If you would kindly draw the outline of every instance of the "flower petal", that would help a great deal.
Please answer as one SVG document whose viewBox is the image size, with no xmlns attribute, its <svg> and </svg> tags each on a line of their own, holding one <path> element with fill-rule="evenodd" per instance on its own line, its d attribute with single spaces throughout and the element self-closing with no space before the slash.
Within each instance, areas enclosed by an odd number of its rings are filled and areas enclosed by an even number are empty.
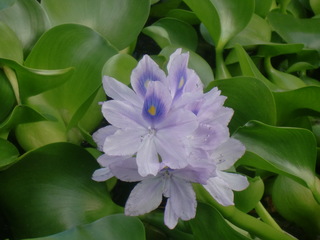
<svg viewBox="0 0 320 240">
<path fill-rule="evenodd" d="M 99 151 L 103 151 L 103 147 L 105 140 L 106 137 L 114 134 L 117 130 L 117 128 L 113 126 L 109 125 L 108 126 L 101 128 L 94 133 L 93 133 L 92 137 L 95 142 L 97 143 L 97 147 Z"/>
<path fill-rule="evenodd" d="M 131 192 L 125 206 L 125 215 L 135 216 L 142 215 L 151 211 L 155 209 L 160 205 L 162 201 L 162 197 L 163 185 L 162 177 L 156 177 L 152 178 L 148 178 L 139 183 L 135 187 Z"/>
<path fill-rule="evenodd" d="M 154 81 L 160 81 L 165 82 L 166 80 L 166 76 L 165 74 L 159 67 L 148 55 L 144 55 L 142 59 L 139 62 L 136 68 L 132 71 L 131 78 L 131 85 L 139 97 L 144 98 L 144 95 L 145 96 L 149 82 Z"/>
<path fill-rule="evenodd" d="M 167 116 L 161 123 L 157 124 L 158 133 L 169 135 L 168 137 L 173 136 L 184 137 L 192 133 L 198 126 L 198 122 L 196 117 L 191 111 L 183 109 L 179 109 L 174 111 L 169 112 Z"/>
<path fill-rule="evenodd" d="M 172 101 L 169 90 L 160 82 L 150 82 L 146 92 L 145 99 L 143 107 L 142 114 L 145 120 L 147 121 L 153 126 L 157 123 L 162 121 L 166 116 L 170 108 L 171 103 Z"/>
<path fill-rule="evenodd" d="M 111 124 L 116 127 L 121 128 L 140 128 L 146 126 L 146 121 L 142 118 L 141 113 L 141 109 L 134 107 L 131 105 L 126 103 L 126 102 L 114 100 L 109 100 L 111 101 L 104 102 L 102 106 L 102 112 L 106 120 Z"/>
<path fill-rule="evenodd" d="M 214 175 L 216 175 L 215 172 L 215 166 L 213 165 L 206 165 L 208 166 L 203 166 L 203 168 L 198 167 L 194 167 L 188 166 L 185 168 L 179 169 L 175 169 L 173 174 L 176 178 L 183 179 L 184 181 L 196 183 L 205 184 L 208 180 L 210 178 Z"/>
<path fill-rule="evenodd" d="M 111 77 L 107 76 L 103 76 L 103 87 L 106 94 L 110 97 L 115 100 L 126 101 L 136 106 L 142 106 L 142 102 L 140 98 L 138 97 L 134 91 L 124 84 Z"/>
<path fill-rule="evenodd" d="M 170 201 L 168 200 L 166 204 L 164 215 L 164 222 L 166 226 L 170 229 L 174 229 L 178 222 L 179 216 L 175 213 L 174 208 L 172 205 L 172 201 Z"/>
<path fill-rule="evenodd" d="M 99 168 L 101 169 L 97 169 L 93 174 L 92 178 L 95 182 L 96 181 L 100 182 L 105 181 L 113 177 L 114 176 L 110 170 L 109 168 Z"/>
<path fill-rule="evenodd" d="M 204 187 L 211 195 L 217 202 L 224 206 L 234 205 L 234 196 L 233 191 L 229 188 L 228 184 L 218 177 L 213 177 L 208 180 L 207 184 L 203 185 Z"/>
<path fill-rule="evenodd" d="M 181 218 L 183 220 L 188 220 L 195 217 L 197 204 L 196 200 L 196 196 L 191 184 L 188 182 L 173 176 L 168 186 L 168 193 L 166 193 L 168 198 L 166 207 L 165 212 L 165 224 L 170 228 L 174 228 L 177 223 L 177 218 Z"/>
<path fill-rule="evenodd" d="M 157 172 L 158 174 L 160 168 L 160 164 L 157 151 L 154 142 L 154 136 L 151 134 L 147 134 L 143 139 L 143 140 L 137 153 L 137 162 L 139 174 L 144 177 L 150 174 L 153 175 L 157 175 Z"/>
<path fill-rule="evenodd" d="M 249 186 L 249 183 L 246 177 L 236 173 L 232 173 L 219 171 L 217 173 L 219 178 L 223 179 L 224 182 L 228 184 L 229 188 L 236 191 L 241 191 L 245 189 Z"/>
<path fill-rule="evenodd" d="M 183 145 L 182 141 L 174 135 L 168 136 L 170 135 L 166 135 L 166 137 L 162 137 L 159 133 L 155 139 L 155 143 L 157 151 L 160 155 L 163 163 L 167 166 L 174 169 L 186 167 L 188 163 L 187 160 L 187 152 Z"/>
<path fill-rule="evenodd" d="M 245 148 L 243 144 L 239 141 L 235 139 L 231 138 L 229 138 L 229 139 L 214 150 L 210 157 L 212 159 L 216 162 L 218 171 L 219 170 L 224 170 L 228 169 L 233 166 L 236 161 L 244 154 L 245 150 Z"/>
<path fill-rule="evenodd" d="M 135 157 L 127 157 L 123 158 L 123 157 L 117 161 L 113 161 L 113 162 L 109 167 L 114 176 L 123 181 L 130 182 L 135 182 L 143 180 L 143 178 L 138 172 L 138 168 Z"/>
<path fill-rule="evenodd" d="M 189 136 L 188 135 L 189 144 L 195 148 L 201 148 L 205 150 L 209 150 L 214 149 L 222 143 L 228 140 L 229 136 L 229 131 L 228 127 L 224 126 L 225 125 L 219 124 L 211 125 L 203 123 L 200 123 L 197 129 Z"/>
<path fill-rule="evenodd" d="M 136 153 L 141 143 L 141 137 L 146 134 L 144 128 L 143 130 L 137 129 L 125 129 L 123 130 L 119 130 L 113 135 L 106 137 L 103 148 L 103 150 L 106 154 L 114 156 L 114 155 L 119 156 L 121 156 L 132 155 Z"/>
</svg>

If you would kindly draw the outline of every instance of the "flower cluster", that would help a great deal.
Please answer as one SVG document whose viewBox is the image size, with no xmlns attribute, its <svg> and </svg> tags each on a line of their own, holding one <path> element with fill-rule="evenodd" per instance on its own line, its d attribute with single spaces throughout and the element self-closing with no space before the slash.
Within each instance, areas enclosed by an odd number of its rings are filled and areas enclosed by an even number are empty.
<svg viewBox="0 0 320 240">
<path fill-rule="evenodd" d="M 233 205 L 233 190 L 239 191 L 244 189 L 249 185 L 246 177 L 227 171 L 243 155 L 245 148 L 239 141 L 231 138 L 227 126 L 233 114 L 233 110 L 223 106 L 226 97 L 220 95 L 220 91 L 216 87 L 207 93 L 203 93 L 203 85 L 195 71 L 188 68 L 189 53 L 182 53 L 179 48 L 170 57 L 167 67 L 168 75 L 146 54 L 131 73 L 131 83 L 132 89 L 112 78 L 107 76 L 103 77 L 103 86 L 107 95 L 113 99 L 102 103 L 102 112 L 105 118 L 111 124 L 94 133 L 93 137 L 97 144 L 99 149 L 105 153 L 97 159 L 102 168 L 94 172 L 93 179 L 97 181 L 104 181 L 114 176 L 123 181 L 132 182 L 140 181 L 132 191 L 125 205 L 125 214 L 135 216 L 147 213 L 155 209 L 161 204 L 163 197 L 167 198 L 164 215 L 164 222 L 171 229 L 175 227 L 179 219 L 188 220 L 195 217 L 197 203 L 195 193 L 192 187 L 192 183 L 199 183 L 222 205 Z"/>
</svg>

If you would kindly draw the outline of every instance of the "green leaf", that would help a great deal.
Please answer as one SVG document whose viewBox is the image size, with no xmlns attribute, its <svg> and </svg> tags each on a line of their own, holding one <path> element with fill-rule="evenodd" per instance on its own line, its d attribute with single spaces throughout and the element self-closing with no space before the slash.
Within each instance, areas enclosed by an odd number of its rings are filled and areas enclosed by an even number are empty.
<svg viewBox="0 0 320 240">
<path fill-rule="evenodd" d="M 6 120 L 0 124 L 0 137 L 6 138 L 10 131 L 18 125 L 22 123 L 26 123 L 39 121 L 49 119 L 53 120 L 51 115 L 43 115 L 31 107 L 24 105 L 17 105 L 13 110 Z"/>
<path fill-rule="evenodd" d="M 272 6 L 274 0 L 255 0 L 255 13 L 260 16 L 260 17 L 265 18 L 269 12 Z"/>
<path fill-rule="evenodd" d="M 18 160 L 19 152 L 15 146 L 10 142 L 1 138 L 0 139 L 0 170 L 2 170 L 14 163 Z"/>
<path fill-rule="evenodd" d="M 0 207 L 12 231 L 14 238 L 18 239 L 23 238 L 29 238 L 45 236 L 64 231 L 82 224 L 88 224 L 110 214 L 121 212 L 123 209 L 115 205 L 112 201 L 103 183 L 98 183 L 91 180 L 92 173 L 99 167 L 95 159 L 84 149 L 75 145 L 67 143 L 58 143 L 44 146 L 28 153 L 21 158 L 20 161 L 5 171 L 0 172 Z"/>
<path fill-rule="evenodd" d="M 320 206 L 314 199 L 310 190 L 302 185 L 296 182 L 291 179 L 284 176 L 278 176 L 273 185 L 272 190 L 272 197 L 273 203 L 280 214 L 289 221 L 295 223 L 304 229 L 306 234 L 311 238 L 309 239 L 315 239 L 320 233 Z"/>
<path fill-rule="evenodd" d="M 88 0 L 44 0 L 40 3 L 46 11 L 51 21 L 54 26 L 67 23 L 75 23 L 84 25 L 90 27 L 98 32 L 113 45 L 117 47 L 120 50 L 126 48 L 135 40 L 142 29 L 149 15 L 150 1 L 148 0 L 105 0 L 99 1 L 99 4 L 92 4 L 92 1 Z"/>
<path fill-rule="evenodd" d="M 251 19 L 247 26 L 239 33 L 233 38 L 230 40 L 226 46 L 226 48 L 231 48 L 235 46 L 237 44 L 239 44 L 243 46 L 248 46 L 260 44 L 264 44 L 270 42 L 271 38 L 271 30 L 270 26 L 267 22 L 266 20 L 255 14 L 253 14 Z"/>
<path fill-rule="evenodd" d="M 178 8 L 178 7 L 182 1 L 183 0 L 171 0 L 169 1 L 160 1 L 160 2 L 156 4 L 151 7 L 150 16 L 157 18 L 160 18 L 166 16 L 166 15 L 170 10 Z"/>
<path fill-rule="evenodd" d="M 8 25 L 16 34 L 20 40 L 23 46 L 24 52 L 27 55 L 30 51 L 35 43 L 38 39 L 49 27 L 49 22 L 45 13 L 39 4 L 36 0 L 27 0 L 29 1 L 21 0 L 16 0 L 12 6 L 7 8 L 0 11 L 0 20 Z"/>
<path fill-rule="evenodd" d="M 235 112 L 233 117 L 229 125 L 230 131 L 231 133 L 251 120 L 258 120 L 272 125 L 275 124 L 276 118 L 276 108 L 275 104 L 274 99 L 270 90 L 260 81 L 254 78 L 250 77 L 236 77 L 228 79 L 218 80 L 213 81 L 208 88 L 209 89 L 216 87 L 220 90 L 222 95 L 227 96 L 227 99 L 225 103 L 225 106 L 231 107 Z"/>
<path fill-rule="evenodd" d="M 276 12 L 271 12 L 268 16 L 268 20 L 273 28 L 286 42 L 291 43 L 302 43 L 306 48 L 315 49 L 320 51 L 320 43 L 318 40 L 320 37 L 320 28 L 318 27 L 320 24 L 320 18 L 306 19 L 298 19 L 293 16 L 285 14 L 281 14 Z"/>
<path fill-rule="evenodd" d="M 131 55 L 125 54 L 118 54 L 113 56 L 107 61 L 103 67 L 102 71 L 102 75 L 104 75 L 112 77 L 125 84 L 128 85 L 130 84 L 130 78 L 132 70 L 136 67 L 137 63 L 137 60 L 132 57 Z"/>
<path fill-rule="evenodd" d="M 191 11 L 183 9 L 173 9 L 167 12 L 166 17 L 168 17 L 175 18 L 190 24 L 192 25 L 199 24 L 200 22 L 200 21 L 195 14 Z"/>
<path fill-rule="evenodd" d="M 11 6 L 15 3 L 16 0 L 2 0 L 0 3 L 0 10 L 4 9 Z"/>
<path fill-rule="evenodd" d="M 242 46 L 238 45 L 235 46 L 235 47 L 237 55 L 239 59 L 239 62 L 242 73 L 245 76 L 253 77 L 258 79 L 263 82 L 266 86 L 268 86 L 270 90 L 274 91 L 278 89 L 278 87 L 268 80 L 259 70 L 253 61 L 247 53 L 243 48 Z"/>
<path fill-rule="evenodd" d="M 218 239 L 239 240 L 245 240 L 252 239 L 241 234 L 235 230 L 230 226 L 219 212 L 214 208 L 209 205 L 203 203 L 199 203 L 197 207 L 197 212 L 195 218 L 190 220 L 190 224 L 195 238 L 195 240 L 212 239 Z"/>
<path fill-rule="evenodd" d="M 259 177 L 251 178 L 247 177 L 247 180 L 248 178 L 250 184 L 245 190 L 241 191 L 234 191 L 234 198 L 235 206 L 240 210 L 247 213 L 256 207 L 258 203 L 262 198 L 264 193 L 264 184 L 261 178 Z"/>
<path fill-rule="evenodd" d="M 13 109 L 16 103 L 14 91 L 13 91 L 8 79 L 7 78 L 4 73 L 0 70 L 0 109 L 1 107 L 0 116 L 0 124 L 5 120 Z"/>
<path fill-rule="evenodd" d="M 45 237 L 24 239 L 25 240 L 86 240 L 90 239 L 101 240 L 108 239 L 135 240 L 145 240 L 145 232 L 144 227 L 140 220 L 137 218 L 125 216 L 121 214 L 115 214 L 100 219 L 92 223 L 78 226 L 69 230 L 53 235 Z"/>
<path fill-rule="evenodd" d="M 32 97 L 28 99 L 28 104 L 41 112 L 53 115 L 62 124 L 66 126 L 64 128 L 58 127 L 57 130 L 62 131 L 60 135 L 66 134 L 67 127 L 74 115 L 84 103 L 101 85 L 101 73 L 103 66 L 108 59 L 118 52 L 97 33 L 88 27 L 74 24 L 67 24 L 55 27 L 46 32 L 37 43 L 28 57 L 25 63 L 28 68 L 45 69 L 61 69 L 70 67 L 74 67 L 74 72 L 68 81 L 64 84 L 51 90 Z M 100 99 L 94 99 L 98 101 L 90 106 L 96 109 L 92 113 L 91 118 L 81 125 L 85 126 L 87 131 L 91 131 L 96 127 L 102 117 L 101 112 L 97 110 L 97 105 L 99 101 L 105 100 L 105 96 L 99 94 Z M 30 131 L 28 127 L 21 127 L 16 131 L 24 131 L 17 134 L 23 138 L 36 138 L 42 135 L 43 128 L 43 124 L 37 123 Z M 69 138 L 72 142 L 79 143 L 82 139 L 81 134 L 74 138 L 74 135 Z M 37 140 L 38 144 L 42 141 L 47 144 L 50 137 L 45 137 Z M 29 143 L 29 139 L 20 139 L 20 141 Z M 90 113 L 91 108 L 87 109 Z M 39 148 L 39 145 L 34 146 Z"/>
<path fill-rule="evenodd" d="M 288 54 L 296 53 L 300 52 L 303 48 L 303 44 L 299 43 L 289 44 L 273 43 L 269 43 L 267 44 L 263 44 L 260 46 L 259 47 L 257 55 L 259 56 L 266 57 L 271 57 Z"/>
<path fill-rule="evenodd" d="M 310 3 L 312 10 L 315 14 L 315 15 L 320 14 L 320 1 L 318 0 L 310 0 Z"/>
<path fill-rule="evenodd" d="M 15 70 L 17 80 L 20 94 L 21 102 L 25 103 L 29 97 L 37 95 L 41 93 L 55 88 L 63 84 L 68 81 L 73 73 L 73 68 L 58 69 L 52 70 L 48 70 L 29 68 L 21 65 L 11 60 L 4 59 L 0 59 L 0 63 L 11 68 Z"/>
<path fill-rule="evenodd" d="M 254 0 L 245 0 L 241 1 L 227 0 L 222 1 L 216 0 L 205 0 L 201 1 L 193 0 L 184 0 L 187 5 L 192 9 L 204 25 L 205 25 L 214 41 L 217 48 L 222 49 L 225 45 L 231 39 L 242 30 L 246 27 L 250 20 L 252 16 L 254 9 Z"/>
<path fill-rule="evenodd" d="M 171 18 L 163 18 L 149 26 L 143 29 L 143 33 L 150 37 L 162 48 L 171 45 L 181 47 L 195 51 L 197 47 L 198 43 L 198 39 L 197 34 L 194 28 L 189 24 L 179 20 Z"/>
<path fill-rule="evenodd" d="M 320 94 L 320 86 L 310 86 L 294 90 L 282 92 L 275 92 L 274 95 L 276 101 L 277 109 L 277 121 L 279 125 L 283 125 L 287 122 L 294 118 L 301 116 L 319 115 L 320 111 L 320 107 L 318 101 Z"/>
<path fill-rule="evenodd" d="M 182 52 L 189 52 L 190 56 L 189 60 L 188 67 L 192 69 L 197 73 L 201 80 L 204 85 L 205 86 L 206 86 L 214 80 L 214 78 L 212 70 L 209 64 L 199 55 L 192 51 L 185 49 L 184 48 Z M 176 49 L 176 47 L 172 46 L 168 46 L 161 51 L 159 55 L 167 57 L 166 58 L 168 62 L 170 56 Z"/>
<path fill-rule="evenodd" d="M 0 31 L 2 35 L 0 39 L 0 47 L 1 45 L 0 52 L 0 58 L 11 59 L 20 63 L 24 62 L 23 61 L 23 51 L 22 46 L 20 41 L 10 27 L 9 27 L 4 23 L 0 21 Z"/>
<path fill-rule="evenodd" d="M 310 188 L 316 198 L 320 201 L 320 194 L 319 181 L 315 173 L 316 156 L 317 152 L 315 138 L 311 132 L 305 129 L 291 128 L 285 128 L 270 126 L 256 121 L 252 121 L 245 126 L 239 129 L 233 136 L 242 142 L 246 147 L 246 149 L 249 154 L 240 159 L 238 164 L 247 165 L 285 175 L 293 179 Z"/>
<path fill-rule="evenodd" d="M 265 64 L 265 71 L 267 72 L 269 80 L 271 81 L 281 89 L 286 90 L 290 90 L 305 87 L 306 83 L 299 78 L 291 74 L 286 73 L 278 70 L 273 67 L 271 61 L 270 57 L 268 57 L 264 59 Z"/>
</svg>

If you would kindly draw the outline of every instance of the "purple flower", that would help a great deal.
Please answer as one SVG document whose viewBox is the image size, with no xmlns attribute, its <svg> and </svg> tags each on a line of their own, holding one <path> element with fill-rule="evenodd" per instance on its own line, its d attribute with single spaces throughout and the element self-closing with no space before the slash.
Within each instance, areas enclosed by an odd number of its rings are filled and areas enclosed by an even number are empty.
<svg viewBox="0 0 320 240">
<path fill-rule="evenodd" d="M 141 181 L 133 189 L 125 205 L 125 215 L 135 216 L 142 215 L 156 209 L 161 203 L 163 199 L 163 195 L 167 199 L 164 214 L 164 223 L 172 230 L 176 225 L 179 218 L 183 220 L 188 220 L 195 217 L 197 203 L 195 193 L 192 187 L 192 183 L 206 184 L 208 179 L 215 175 L 215 168 L 212 164 L 210 167 L 202 168 L 197 168 L 188 166 L 181 169 L 171 169 L 165 166 L 164 165 L 155 177 L 151 175 L 144 177 L 138 174 L 138 168 L 135 161 L 130 157 L 110 157 L 106 155 L 102 155 L 97 161 L 104 167 L 95 171 L 93 179 L 97 181 L 104 181 L 114 176 L 123 181 L 132 182 Z"/>
<path fill-rule="evenodd" d="M 137 161 L 139 173 L 143 176 L 150 174 L 156 175 L 160 169 L 159 154 L 163 163 L 172 168 L 181 168 L 187 166 L 185 147 L 182 140 L 194 131 L 198 125 L 196 117 L 191 111 L 182 108 L 176 109 L 171 109 L 172 99 L 170 91 L 164 84 L 167 81 L 162 78 L 166 75 L 160 73 L 163 71 L 155 67 L 156 64 L 146 55 L 138 65 L 132 74 L 131 83 L 135 91 L 132 90 L 110 77 L 104 77 L 103 82 L 106 93 L 114 99 L 103 103 L 102 110 L 104 116 L 108 122 L 118 129 L 114 134 L 106 137 L 103 146 L 103 151 L 107 154 L 112 156 L 125 155 L 137 155 Z"/>
<path fill-rule="evenodd" d="M 131 89 L 113 78 L 105 76 L 103 80 L 103 86 L 106 94 L 113 99 L 102 103 L 102 112 L 105 118 L 111 125 L 100 129 L 92 135 L 99 149 L 105 153 L 97 159 L 102 168 L 95 171 L 92 178 L 97 181 L 104 181 L 114 176 L 123 181 L 132 182 L 139 182 L 132 191 L 126 203 L 125 214 L 135 216 L 147 213 L 157 208 L 165 197 L 166 201 L 164 216 L 164 222 L 171 229 L 175 227 L 179 219 L 188 220 L 195 216 L 197 202 L 192 183 L 202 184 L 207 191 L 221 204 L 225 206 L 233 204 L 233 191 L 241 191 L 249 185 L 245 176 L 232 172 L 234 163 L 245 153 L 245 147 L 237 140 L 230 138 L 228 126 L 234 110 L 223 106 L 226 97 L 220 95 L 220 91 L 216 87 L 207 93 L 203 93 L 203 85 L 195 72 L 188 68 L 189 53 L 182 53 L 178 48 L 170 57 L 167 67 L 168 75 L 148 56 L 143 57 L 131 74 Z"/>
<path fill-rule="evenodd" d="M 215 162 L 216 166 L 216 176 L 208 180 L 207 184 L 204 185 L 204 188 L 211 194 L 214 199 L 222 205 L 226 206 L 230 205 L 234 205 L 234 196 L 233 191 L 242 191 L 248 187 L 249 183 L 246 177 L 236 173 L 228 171 L 234 164 L 245 152 L 245 147 L 238 140 L 230 138 L 225 142 L 220 145 L 213 150 L 210 158 Z"/>
</svg>

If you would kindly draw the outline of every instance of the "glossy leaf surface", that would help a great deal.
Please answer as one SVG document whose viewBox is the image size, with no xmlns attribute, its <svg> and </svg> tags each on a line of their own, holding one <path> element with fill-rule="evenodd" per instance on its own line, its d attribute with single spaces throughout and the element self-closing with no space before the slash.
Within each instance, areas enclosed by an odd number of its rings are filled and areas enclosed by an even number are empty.
<svg viewBox="0 0 320 240">
<path fill-rule="evenodd" d="M 241 164 L 247 165 L 286 175 L 307 186 L 312 190 L 315 197 L 318 198 L 320 194 L 319 189 L 319 182 L 315 173 L 316 155 L 316 141 L 313 135 L 310 131 L 304 129 L 284 128 L 270 126 L 254 121 L 237 130 L 239 131 L 233 136 L 244 143 L 248 152 L 256 155 L 259 157 L 249 156 L 245 157 L 240 160 Z"/>
<path fill-rule="evenodd" d="M 143 224 L 136 218 L 132 217 L 127 217 L 123 215 L 117 214 L 104 217 L 96 221 L 89 224 L 81 225 L 66 231 L 50 236 L 46 237 L 23 239 L 26 240 L 89 240 L 87 239 L 103 240 L 107 238 L 110 239 L 133 240 L 144 240 L 145 236 Z"/>
<path fill-rule="evenodd" d="M 19 39 L 22 43 L 25 55 L 29 53 L 37 40 L 49 27 L 49 22 L 45 13 L 38 2 L 35 0 L 23 1 L 25 0 L 16 0 L 14 4 L 7 8 L 0 11 L 0 20 L 7 24 L 16 34 Z"/>
<path fill-rule="evenodd" d="M 191 25 L 179 20 L 171 18 L 163 18 L 150 26 L 146 27 L 143 31 L 143 33 L 154 39 L 161 48 L 171 45 L 182 47 L 190 50 L 195 51 L 197 47 L 198 41 L 197 33 Z"/>
<path fill-rule="evenodd" d="M 207 28 L 210 34 L 214 41 L 215 45 L 222 49 L 224 45 L 237 34 L 246 27 L 250 20 L 252 16 L 254 9 L 254 1 L 250 0 L 240 1 L 227 0 L 223 1 L 215 0 L 206 0 L 202 1 L 192 0 L 185 0 L 186 4 L 191 8 L 202 22 Z"/>
<path fill-rule="evenodd" d="M 64 143 L 59 143 L 48 145 L 30 152 L 22 157 L 19 162 L 6 171 L 0 173 L 0 201 L 1 210 L 5 215 L 7 220 L 10 224 L 13 235 L 17 238 L 25 238 L 45 236 L 60 232 L 76 226 L 80 224 L 86 224 L 94 221 L 104 216 L 114 213 L 119 212 L 120 208 L 113 203 L 103 184 L 95 182 L 91 180 L 91 175 L 98 166 L 94 158 L 87 152 L 83 149 L 72 144 Z"/>
<path fill-rule="evenodd" d="M 103 0 L 98 3 L 94 4 L 89 0 L 43 0 L 41 4 L 46 11 L 51 21 L 54 26 L 67 23 L 75 23 L 87 26 L 99 32 L 103 37 L 120 50 L 130 45 L 137 37 L 147 19 L 149 12 L 150 4 L 149 0 Z"/>
<path fill-rule="evenodd" d="M 218 87 L 221 91 L 223 96 L 227 96 L 227 101 L 226 99 L 225 105 L 232 108 L 235 112 L 233 117 L 229 125 L 230 131 L 231 133 L 235 131 L 238 127 L 242 126 L 251 120 L 258 120 L 270 124 L 274 124 L 276 119 L 276 110 L 274 100 L 272 94 L 268 88 L 261 82 L 255 78 L 247 77 L 237 77 L 235 78 L 226 79 L 220 80 L 215 80 L 209 87 L 210 90 L 213 87 Z"/>
</svg>

